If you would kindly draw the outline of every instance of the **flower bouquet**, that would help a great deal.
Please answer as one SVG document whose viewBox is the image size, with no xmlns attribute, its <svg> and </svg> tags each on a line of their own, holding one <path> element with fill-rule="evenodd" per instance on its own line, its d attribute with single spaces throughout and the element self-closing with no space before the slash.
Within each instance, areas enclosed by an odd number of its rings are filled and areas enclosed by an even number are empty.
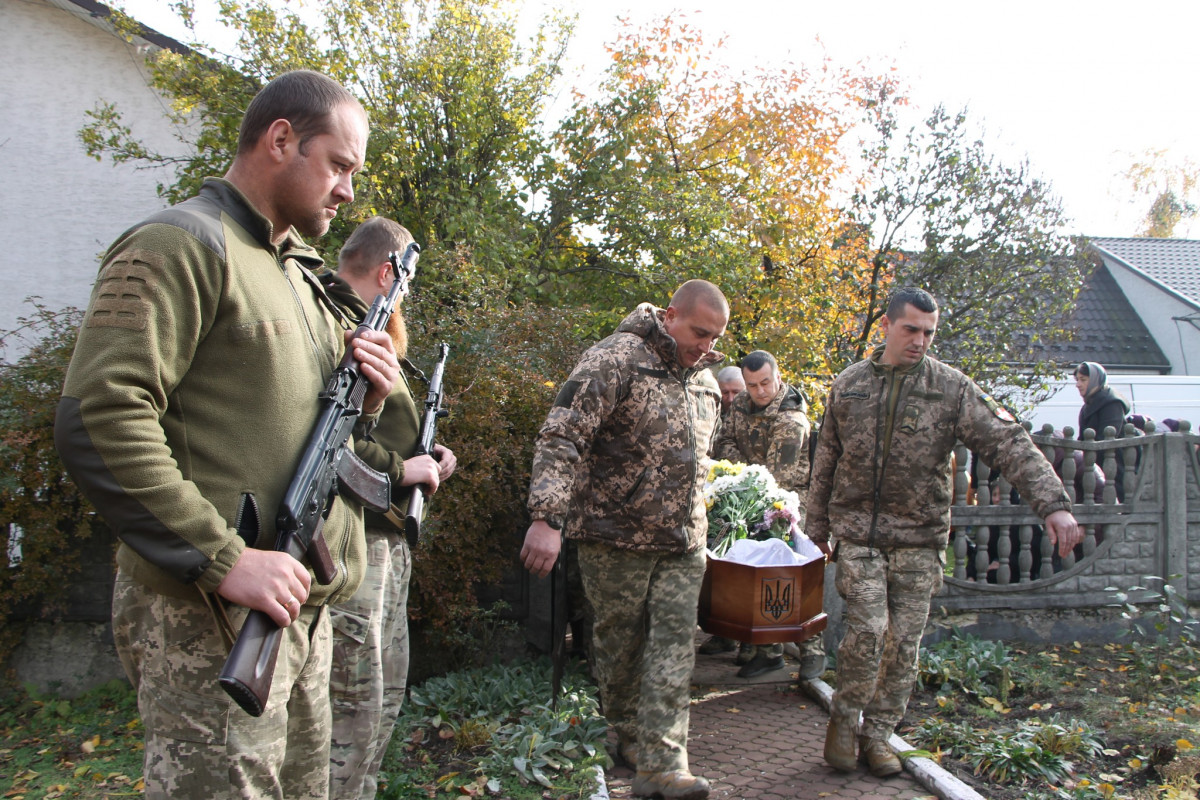
<svg viewBox="0 0 1200 800">
<path fill-rule="evenodd" d="M 736 540 L 747 538 L 761 540 L 775 537 L 790 543 L 797 534 L 801 536 L 799 498 L 796 493 L 779 488 L 770 472 L 765 467 L 721 460 L 710 468 L 704 490 L 709 527 L 708 540 L 710 549 L 716 557 L 722 557 Z"/>
</svg>

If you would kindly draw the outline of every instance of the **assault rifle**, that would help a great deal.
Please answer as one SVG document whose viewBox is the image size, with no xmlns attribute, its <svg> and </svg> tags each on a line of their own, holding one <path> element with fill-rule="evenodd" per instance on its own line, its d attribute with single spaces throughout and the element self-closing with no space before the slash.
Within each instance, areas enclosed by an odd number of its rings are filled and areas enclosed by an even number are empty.
<svg viewBox="0 0 1200 800">
<path fill-rule="evenodd" d="M 276 520 L 277 538 L 273 549 L 287 553 L 300 561 L 306 556 L 318 582 L 325 586 L 337 578 L 337 570 L 321 532 L 339 490 L 368 508 L 382 512 L 390 506 L 390 483 L 387 476 L 367 466 L 347 444 L 360 415 L 369 385 L 349 347 L 319 398 L 321 410 L 296 471 L 280 505 Z M 262 715 L 269 695 L 283 630 L 264 611 L 250 610 L 219 677 L 220 686 L 248 713 L 255 717 Z M 370 331 L 384 330 L 415 269 L 420 247 L 411 242 L 400 260 L 392 253 L 393 282 L 387 295 L 378 295 L 354 334 L 355 339 Z"/>
<path fill-rule="evenodd" d="M 413 455 L 433 455 L 437 424 L 439 418 L 447 416 L 448 412 L 442 408 L 444 371 L 449 351 L 448 345 L 444 342 L 439 344 L 439 357 L 428 383 L 428 389 L 424 405 L 424 414 L 417 446 Z M 409 548 L 415 548 L 418 541 L 426 494 L 423 483 L 414 487 L 402 523 L 396 506 L 392 505 L 386 515 L 393 524 L 402 525 Z"/>
</svg>

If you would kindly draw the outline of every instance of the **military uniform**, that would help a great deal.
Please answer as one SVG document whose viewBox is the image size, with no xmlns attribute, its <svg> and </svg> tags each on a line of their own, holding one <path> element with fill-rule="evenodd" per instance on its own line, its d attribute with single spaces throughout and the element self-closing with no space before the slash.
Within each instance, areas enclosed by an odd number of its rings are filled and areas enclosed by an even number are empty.
<svg viewBox="0 0 1200 800">
<path fill-rule="evenodd" d="M 377 794 L 377 776 L 405 696 L 410 658 L 409 630 L 406 610 L 412 563 L 409 545 L 399 529 L 384 515 L 366 509 L 366 570 L 363 582 L 353 597 L 330 606 L 333 652 L 330 685 L 332 724 L 329 797 L 333 800 L 369 800 Z M 402 486 L 405 459 L 415 454 L 420 432 L 420 417 L 402 370 L 369 438 L 356 442 L 356 454 L 369 465 L 389 475 L 393 505 L 405 509 L 411 490 Z M 330 295 L 354 320 L 362 320 L 369 305 L 336 273 L 327 272 L 320 277 Z"/>
<path fill-rule="evenodd" d="M 948 542 L 952 489 L 951 452 L 959 439 L 1002 472 L 1041 517 L 1071 507 L 1060 481 L 1021 425 L 961 372 L 927 356 L 909 368 L 881 364 L 882 347 L 872 357 L 849 367 L 836 378 L 831 389 L 814 460 L 807 518 L 807 534 L 817 543 L 833 540 L 837 564 L 836 587 L 846 601 L 846 632 L 838 652 L 837 685 L 830 716 L 854 726 L 862 712 L 862 738 L 878 741 L 886 738 L 903 717 L 916 675 L 918 648 L 933 596 L 942 586 L 943 558 Z"/>
<path fill-rule="evenodd" d="M 744 391 L 734 399 L 717 441 L 716 454 L 718 458 L 762 465 L 768 469 L 780 487 L 798 494 L 802 520 L 806 508 L 810 473 L 809 442 L 811 427 L 807 414 L 808 401 L 799 389 L 784 383 L 766 407 L 757 409 L 749 393 Z M 820 637 L 814 637 L 801 644 L 802 655 L 822 656 L 824 652 Z M 759 651 L 771 658 L 782 654 L 782 643 L 757 647 Z"/>
<path fill-rule="evenodd" d="M 285 629 L 266 711 L 258 719 L 243 712 L 217 684 L 227 650 L 200 591 L 214 593 L 247 546 L 273 547 L 276 512 L 319 412 L 318 395 L 344 351 L 341 327 L 321 301 L 311 273 L 322 261 L 292 232 L 276 247 L 270 222 L 227 180 L 208 179 L 196 197 L 158 213 L 121 235 L 105 256 L 66 378 L 55 426 L 56 445 L 70 473 L 120 538 L 112 621 L 118 653 L 135 688 L 146 731 L 145 762 L 146 798 L 324 797 L 328 790 L 328 683 L 330 632 L 326 602 L 351 596 L 363 576 L 362 518 L 358 505 L 336 498 L 323 532 L 340 574 L 330 586 L 315 582 L 299 617 Z M 239 629 L 246 610 L 233 607 L 230 621 Z"/>
<path fill-rule="evenodd" d="M 708 367 L 724 358 L 714 351 L 690 369 L 678 365 L 675 342 L 662 327 L 663 310 L 643 303 L 622 322 L 616 333 L 587 350 L 564 384 L 538 436 L 529 499 L 531 517 L 546 520 L 578 543 L 579 565 L 585 592 L 595 615 L 593 649 L 603 711 L 622 744 L 637 743 L 639 774 L 688 769 L 686 746 L 697 605 L 705 565 L 706 511 L 702 492 L 709 451 L 719 422 L 720 394 Z"/>
</svg>

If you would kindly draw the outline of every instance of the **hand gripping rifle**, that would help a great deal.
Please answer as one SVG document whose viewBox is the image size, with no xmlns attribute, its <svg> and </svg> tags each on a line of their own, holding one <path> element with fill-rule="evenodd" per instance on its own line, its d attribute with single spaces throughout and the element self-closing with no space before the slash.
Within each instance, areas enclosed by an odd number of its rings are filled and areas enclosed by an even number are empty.
<svg viewBox="0 0 1200 800">
<path fill-rule="evenodd" d="M 448 412 L 442 408 L 444 371 L 449 351 L 448 345 L 444 342 L 439 344 L 439 357 L 428 383 L 428 389 L 424 405 L 424 414 L 417 446 L 413 455 L 433 455 L 437 424 L 439 418 L 447 416 Z M 407 510 L 403 520 L 403 529 L 410 549 L 416 547 L 419 535 L 426 493 L 423 483 L 413 488 Z M 393 505 L 386 515 L 394 524 L 399 524 L 398 508 Z"/>
<path fill-rule="evenodd" d="M 339 491 L 344 492 L 366 507 L 381 512 L 390 506 L 390 484 L 387 476 L 372 469 L 359 459 L 348 444 L 370 384 L 348 346 L 342 360 L 319 397 L 320 412 L 296 471 L 280 505 L 276 520 L 277 537 L 274 548 L 301 560 L 306 556 L 318 582 L 325 586 L 337 578 L 337 570 L 321 532 Z M 262 715 L 270 692 L 282 631 L 264 611 L 250 610 L 219 677 L 220 686 L 248 713 L 255 717 Z M 390 256 L 394 278 L 388 293 L 377 297 L 353 335 L 356 339 L 367 332 L 384 330 L 415 269 L 420 247 L 412 242 L 399 260 L 394 252 Z"/>
</svg>

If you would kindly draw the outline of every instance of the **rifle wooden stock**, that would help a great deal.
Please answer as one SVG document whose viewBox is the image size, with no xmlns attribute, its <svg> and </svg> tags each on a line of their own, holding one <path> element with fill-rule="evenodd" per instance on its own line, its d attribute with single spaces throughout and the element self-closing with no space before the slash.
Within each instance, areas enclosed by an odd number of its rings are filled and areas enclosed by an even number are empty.
<svg viewBox="0 0 1200 800">
<path fill-rule="evenodd" d="M 369 384 L 348 346 L 342 360 L 319 396 L 321 410 L 277 514 L 275 550 L 285 552 L 300 561 L 306 557 L 319 583 L 326 586 L 337 578 L 337 568 L 320 533 L 341 486 L 347 494 L 379 511 L 390 506 L 388 477 L 371 469 L 351 452 L 348 443 L 361 412 Z M 283 632 L 264 611 L 250 610 L 219 677 L 220 686 L 248 713 L 258 717 L 265 711 Z M 355 339 L 371 331 L 383 331 L 414 271 L 420 247 L 412 242 L 401 259 L 392 253 L 393 282 L 387 295 L 378 295 L 355 332 Z"/>
</svg>

